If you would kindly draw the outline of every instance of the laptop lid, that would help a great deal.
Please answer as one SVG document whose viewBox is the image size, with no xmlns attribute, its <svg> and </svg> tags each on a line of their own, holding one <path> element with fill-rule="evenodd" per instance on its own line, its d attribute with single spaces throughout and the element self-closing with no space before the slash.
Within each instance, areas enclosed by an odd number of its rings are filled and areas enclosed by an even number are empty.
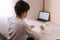
<svg viewBox="0 0 60 40">
<path fill-rule="evenodd" d="M 39 12 L 39 14 L 38 19 L 42 21 L 50 21 L 50 12 Z"/>
</svg>

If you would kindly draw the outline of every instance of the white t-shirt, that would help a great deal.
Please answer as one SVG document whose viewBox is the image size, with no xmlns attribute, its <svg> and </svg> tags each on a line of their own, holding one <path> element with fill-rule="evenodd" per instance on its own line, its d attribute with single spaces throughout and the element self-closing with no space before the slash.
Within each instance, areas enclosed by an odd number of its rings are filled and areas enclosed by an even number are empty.
<svg viewBox="0 0 60 40">
<path fill-rule="evenodd" d="M 30 35 L 32 37 L 36 40 L 39 40 L 39 35 L 35 32 L 31 30 L 31 29 L 24 20 L 22 20 L 19 18 L 15 18 L 17 17 L 14 18 L 10 18 L 9 21 L 9 35 L 8 39 L 12 38 L 10 39 L 15 40 L 26 40 L 26 35 Z"/>
</svg>

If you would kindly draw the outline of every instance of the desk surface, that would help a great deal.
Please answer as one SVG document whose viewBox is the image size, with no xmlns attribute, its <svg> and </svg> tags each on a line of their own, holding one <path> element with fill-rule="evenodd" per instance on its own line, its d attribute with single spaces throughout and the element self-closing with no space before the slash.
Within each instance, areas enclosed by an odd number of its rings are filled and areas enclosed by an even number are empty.
<svg viewBox="0 0 60 40">
<path fill-rule="evenodd" d="M 45 32 L 41 35 L 41 39 L 39 40 L 53 40 L 60 39 L 60 26 L 59 26 L 54 23 L 50 22 L 44 23 L 39 21 L 31 20 L 26 20 L 26 21 L 29 25 L 34 24 L 32 25 L 36 25 L 37 28 L 35 30 L 41 25 L 44 25 L 45 29 L 43 31 Z M 39 31 L 41 30 L 36 30 Z M 46 24 L 47 24 L 47 25 L 46 26 Z"/>
<path fill-rule="evenodd" d="M 49 34 L 51 34 L 52 29 L 49 27 L 48 28 L 48 24 L 50 24 L 50 22 L 42 22 L 34 20 L 25 20 L 25 22 L 29 25 L 34 25 L 35 26 L 32 30 L 37 32 L 38 34 L 42 35 L 43 32 Z M 45 29 L 43 30 L 39 27 L 42 25 L 43 25 Z"/>
<path fill-rule="evenodd" d="M 36 27 L 32 30 L 37 30 L 37 32 L 40 32 L 41 29 L 39 28 L 42 24 L 43 25 L 45 29 L 44 28 L 43 32 L 48 34 L 52 34 L 54 25 L 56 28 L 57 26 L 57 25 L 51 22 L 45 22 L 33 20 L 25 20 L 28 25 L 34 25 Z M 52 28 L 52 26 L 53 26 L 53 27 Z"/>
</svg>

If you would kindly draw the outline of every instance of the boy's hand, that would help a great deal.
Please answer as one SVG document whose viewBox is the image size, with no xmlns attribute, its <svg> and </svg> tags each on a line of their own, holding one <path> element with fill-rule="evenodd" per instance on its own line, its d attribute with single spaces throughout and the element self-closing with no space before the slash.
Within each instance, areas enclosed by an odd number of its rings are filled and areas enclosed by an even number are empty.
<svg viewBox="0 0 60 40">
<path fill-rule="evenodd" d="M 34 25 L 30 25 L 31 29 L 32 28 L 36 27 Z"/>
<path fill-rule="evenodd" d="M 42 24 L 40 27 L 43 31 L 44 29 L 43 25 Z"/>
</svg>

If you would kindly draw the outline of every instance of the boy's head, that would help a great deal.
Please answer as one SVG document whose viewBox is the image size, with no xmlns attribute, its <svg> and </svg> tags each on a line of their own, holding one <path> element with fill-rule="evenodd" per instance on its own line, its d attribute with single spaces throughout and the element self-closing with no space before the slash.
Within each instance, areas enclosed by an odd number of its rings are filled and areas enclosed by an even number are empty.
<svg viewBox="0 0 60 40">
<path fill-rule="evenodd" d="M 27 13 L 30 8 L 29 4 L 27 2 L 23 1 L 18 1 L 15 6 L 14 8 L 16 13 L 16 16 L 24 18 L 27 16 Z"/>
</svg>

